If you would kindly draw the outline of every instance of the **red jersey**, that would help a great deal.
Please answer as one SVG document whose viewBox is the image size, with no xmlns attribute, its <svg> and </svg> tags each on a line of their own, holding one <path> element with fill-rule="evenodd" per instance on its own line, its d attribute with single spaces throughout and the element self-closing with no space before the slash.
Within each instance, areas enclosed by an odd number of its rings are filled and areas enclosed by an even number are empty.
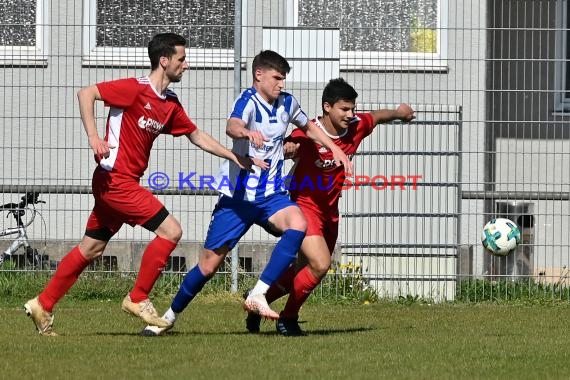
<svg viewBox="0 0 570 380">
<path fill-rule="evenodd" d="M 301 144 L 297 153 L 298 161 L 295 166 L 292 181 L 288 187 L 291 194 L 291 198 L 303 207 L 308 207 L 319 214 L 338 215 L 338 204 L 342 187 L 337 184 L 342 183 L 344 168 L 335 166 L 332 151 L 309 139 L 303 131 L 296 128 L 286 140 Z M 329 136 L 338 147 L 351 159 L 363 139 L 372 133 L 375 126 L 371 114 L 356 114 L 343 135 L 337 136 Z M 318 119 L 317 119 L 312 121 L 327 133 Z"/>
<path fill-rule="evenodd" d="M 130 78 L 98 83 L 97 87 L 105 104 L 110 107 L 106 127 L 105 141 L 115 148 L 110 149 L 110 156 L 96 161 L 104 169 L 112 174 L 131 178 L 139 182 L 147 167 L 153 142 L 159 134 L 169 134 L 175 136 L 185 135 L 194 132 L 197 128 L 187 115 L 174 92 L 167 90 L 164 96 L 160 95 L 152 86 L 147 76 L 140 78 Z"/>
</svg>

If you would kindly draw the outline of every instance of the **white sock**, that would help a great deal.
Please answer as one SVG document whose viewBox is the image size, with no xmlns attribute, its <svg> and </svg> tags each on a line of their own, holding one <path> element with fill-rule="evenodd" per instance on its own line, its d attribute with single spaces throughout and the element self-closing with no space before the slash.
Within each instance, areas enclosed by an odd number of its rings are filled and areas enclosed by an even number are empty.
<svg viewBox="0 0 570 380">
<path fill-rule="evenodd" d="M 175 313 L 170 307 L 165 313 L 162 318 L 166 320 L 171 323 L 173 323 L 176 321 L 178 313 Z"/>
<path fill-rule="evenodd" d="M 253 289 L 251 290 L 250 295 L 251 296 L 259 294 L 266 294 L 268 290 L 270 287 L 271 286 L 267 284 L 260 280 L 258 280 L 258 281 Z"/>
</svg>

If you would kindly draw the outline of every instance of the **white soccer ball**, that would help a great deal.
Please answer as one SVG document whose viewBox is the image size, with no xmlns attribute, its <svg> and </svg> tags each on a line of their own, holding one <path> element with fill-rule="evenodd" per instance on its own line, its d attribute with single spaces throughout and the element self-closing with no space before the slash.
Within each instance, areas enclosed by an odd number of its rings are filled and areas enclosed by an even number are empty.
<svg viewBox="0 0 570 380">
<path fill-rule="evenodd" d="M 509 219 L 503 218 L 493 218 L 484 227 L 482 231 L 481 238 L 482 243 L 488 253 L 498 256 L 506 256 L 517 247 L 521 240 L 521 233 L 519 228 L 514 222 Z"/>
</svg>

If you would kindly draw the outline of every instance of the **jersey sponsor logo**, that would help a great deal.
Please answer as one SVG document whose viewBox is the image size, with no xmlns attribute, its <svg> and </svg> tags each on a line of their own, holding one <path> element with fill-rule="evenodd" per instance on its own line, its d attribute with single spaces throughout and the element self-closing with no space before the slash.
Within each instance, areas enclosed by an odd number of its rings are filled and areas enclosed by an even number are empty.
<svg viewBox="0 0 570 380">
<path fill-rule="evenodd" d="M 332 167 L 336 166 L 335 165 L 335 160 L 333 159 L 327 159 L 321 160 L 323 159 L 318 159 L 313 163 L 319 168 L 324 169 Z"/>
<path fill-rule="evenodd" d="M 316 167 L 323 169 L 324 169 L 336 166 L 335 161 L 334 159 L 316 159 L 314 163 Z M 352 160 L 353 154 L 350 154 L 346 157 L 350 160 Z"/>
<path fill-rule="evenodd" d="M 142 129 L 144 129 L 152 133 L 159 134 L 164 127 L 164 124 L 161 123 L 151 118 L 147 118 L 146 120 L 144 116 L 141 116 L 138 120 L 138 126 Z"/>
<path fill-rule="evenodd" d="M 253 143 L 250 142 L 250 146 L 257 150 L 258 151 L 268 152 L 274 149 L 275 145 L 271 145 L 267 144 L 264 143 L 262 147 L 260 148 L 256 147 Z M 272 143 L 275 144 L 281 141 L 283 141 L 283 135 L 279 135 L 271 140 Z"/>
<path fill-rule="evenodd" d="M 274 145 L 269 145 L 265 144 L 264 143 L 262 147 L 258 147 L 252 142 L 250 142 L 250 146 L 254 149 L 258 151 L 268 152 L 274 149 Z"/>
</svg>

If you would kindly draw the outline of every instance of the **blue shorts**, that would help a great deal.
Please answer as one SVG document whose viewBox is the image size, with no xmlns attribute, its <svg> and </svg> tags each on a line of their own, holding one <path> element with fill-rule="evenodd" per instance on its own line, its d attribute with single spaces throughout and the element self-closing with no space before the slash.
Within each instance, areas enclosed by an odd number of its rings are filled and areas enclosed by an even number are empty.
<svg viewBox="0 0 570 380">
<path fill-rule="evenodd" d="M 277 212 L 287 207 L 292 206 L 298 207 L 297 204 L 290 199 L 287 193 L 283 192 L 274 194 L 262 200 L 250 202 L 251 201 L 236 200 L 224 195 L 222 195 L 214 209 L 204 245 L 205 249 L 214 250 L 226 246 L 231 250 L 248 230 L 253 224 L 257 224 L 276 236 L 280 235 L 283 231 L 273 231 L 269 225 L 268 219 Z"/>
</svg>

